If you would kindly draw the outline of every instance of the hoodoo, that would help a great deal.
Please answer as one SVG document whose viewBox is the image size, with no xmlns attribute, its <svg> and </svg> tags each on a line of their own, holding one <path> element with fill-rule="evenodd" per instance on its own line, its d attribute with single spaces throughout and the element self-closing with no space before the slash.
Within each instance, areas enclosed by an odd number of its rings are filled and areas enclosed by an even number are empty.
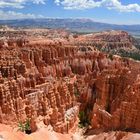
<svg viewBox="0 0 140 140">
<path fill-rule="evenodd" d="M 38 28 L 37 32 L 28 30 L 24 30 L 21 32 L 17 30 L 7 31 L 2 31 L 2 35 L 6 37 L 0 41 L 0 119 L 1 127 L 5 127 L 7 134 L 7 136 L 0 127 L 0 135 L 4 138 L 10 136 L 14 140 L 18 139 L 18 136 L 24 139 L 32 138 L 36 140 L 39 136 L 41 140 L 58 138 L 56 139 L 72 139 L 71 136 L 77 132 L 78 127 L 83 127 L 84 125 L 87 129 L 87 133 L 95 134 L 94 131 L 99 131 L 103 132 L 104 136 L 99 135 L 94 136 L 93 140 L 99 138 L 102 140 L 109 137 L 115 140 L 120 140 L 123 138 L 140 137 L 139 134 L 133 134 L 140 132 L 140 62 L 129 58 L 125 58 L 107 53 L 100 52 L 98 47 L 112 49 L 112 47 L 116 47 L 117 51 L 121 47 L 129 50 L 134 49 L 132 39 L 126 32 L 120 31 L 103 32 L 95 35 L 80 35 L 76 37 L 72 34 L 62 30 L 61 31 L 55 30 L 39 30 Z M 26 135 L 21 132 L 15 132 L 19 124 L 20 130 L 32 134 L 30 135 Z M 52 134 L 55 137 L 51 137 Z"/>
</svg>

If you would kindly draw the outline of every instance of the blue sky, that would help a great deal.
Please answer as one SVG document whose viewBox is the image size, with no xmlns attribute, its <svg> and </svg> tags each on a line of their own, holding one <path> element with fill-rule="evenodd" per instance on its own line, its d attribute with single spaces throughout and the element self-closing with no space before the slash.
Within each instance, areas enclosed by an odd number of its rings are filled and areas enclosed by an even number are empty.
<svg viewBox="0 0 140 140">
<path fill-rule="evenodd" d="M 90 18 L 96 21 L 104 22 L 108 23 L 125 24 L 140 24 L 140 0 L 0 0 L 0 19 L 12 19 L 33 18 L 45 18 L 49 17 L 54 18 Z"/>
</svg>

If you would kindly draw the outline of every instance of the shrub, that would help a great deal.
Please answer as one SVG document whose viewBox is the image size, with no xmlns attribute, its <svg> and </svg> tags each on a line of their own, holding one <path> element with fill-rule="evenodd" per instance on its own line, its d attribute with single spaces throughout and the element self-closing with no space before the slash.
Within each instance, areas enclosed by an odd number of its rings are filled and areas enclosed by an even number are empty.
<svg viewBox="0 0 140 140">
<path fill-rule="evenodd" d="M 109 55 L 110 60 L 113 60 L 113 56 L 114 55 L 110 54 Z"/>
<path fill-rule="evenodd" d="M 77 86 L 75 84 L 74 88 L 74 92 L 75 96 L 79 96 L 79 92 Z"/>
<path fill-rule="evenodd" d="M 24 132 L 25 131 L 24 124 L 21 122 L 19 122 L 18 126 L 20 131 Z"/>
<path fill-rule="evenodd" d="M 30 125 L 30 120 L 28 118 L 25 123 L 25 132 L 27 130 L 31 130 Z"/>
<path fill-rule="evenodd" d="M 27 133 L 25 134 L 30 134 L 31 133 L 30 120 L 28 118 L 25 123 L 19 122 L 19 125 L 18 126 L 20 131 Z"/>
<path fill-rule="evenodd" d="M 79 114 L 80 123 L 79 121 L 79 127 L 83 127 L 89 125 L 90 123 L 88 116 L 89 115 L 85 115 L 87 114 L 83 111 L 80 111 Z"/>
</svg>

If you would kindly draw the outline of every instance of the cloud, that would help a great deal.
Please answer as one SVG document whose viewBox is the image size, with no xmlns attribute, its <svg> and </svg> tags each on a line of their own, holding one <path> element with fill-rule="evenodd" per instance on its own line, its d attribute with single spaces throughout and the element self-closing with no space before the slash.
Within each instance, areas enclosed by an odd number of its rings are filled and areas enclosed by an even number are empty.
<svg viewBox="0 0 140 140">
<path fill-rule="evenodd" d="M 86 9 L 90 9 L 98 7 L 104 7 L 108 9 L 113 9 L 117 10 L 121 12 L 140 12 L 140 5 L 136 3 L 129 4 L 125 5 L 120 2 L 122 1 L 116 0 L 55 0 L 55 2 L 57 5 L 61 5 L 64 6 L 64 9 L 76 9 L 81 10 Z"/>
<path fill-rule="evenodd" d="M 43 18 L 45 17 L 41 15 L 29 14 L 31 13 L 24 14 L 20 12 L 10 11 L 9 11 L 2 10 L 6 8 L 6 7 L 9 8 L 22 8 L 26 7 L 26 5 L 30 3 L 35 4 L 45 4 L 47 0 L 0 0 L 0 20 L 4 20 L 9 19 L 7 20 L 14 19 L 25 19 L 29 18 L 29 19 L 33 18 L 31 19 L 36 18 Z"/>
<path fill-rule="evenodd" d="M 41 18 L 45 18 L 41 15 L 36 15 L 27 13 L 29 14 L 25 14 L 18 12 L 11 11 L 5 12 L 1 10 L 0 11 L 0 18 L 1 16 L 0 20 L 5 20 L 18 19 L 28 19 Z"/>
<path fill-rule="evenodd" d="M 10 7 L 17 8 L 23 8 L 27 3 L 40 4 L 45 4 L 46 0 L 0 0 L 0 8 Z"/>
</svg>

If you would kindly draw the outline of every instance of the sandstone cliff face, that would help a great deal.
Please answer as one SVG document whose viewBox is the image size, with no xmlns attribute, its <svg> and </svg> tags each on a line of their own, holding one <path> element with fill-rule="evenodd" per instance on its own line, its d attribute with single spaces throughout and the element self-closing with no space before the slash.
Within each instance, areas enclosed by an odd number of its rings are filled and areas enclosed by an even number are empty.
<svg viewBox="0 0 140 140">
<path fill-rule="evenodd" d="M 32 120 L 36 120 L 40 117 L 46 126 L 51 125 L 55 131 L 63 133 L 70 132 L 77 122 L 79 111 L 85 111 L 91 122 L 92 128 L 102 128 L 106 130 L 114 129 L 115 130 L 127 130 L 140 131 L 139 109 L 139 93 L 140 79 L 139 75 L 140 73 L 139 62 L 117 56 L 110 57 L 110 55 L 102 53 L 92 47 L 74 46 L 65 40 L 57 41 L 46 40 L 36 41 L 32 40 L 28 41 L 23 40 L 19 42 L 14 40 L 12 43 L 7 44 L 6 48 L 1 47 L 0 64 L 0 123 L 15 125 L 19 121 L 25 121 L 28 117 Z M 120 40 L 122 37 L 115 36 L 111 41 Z M 102 39 L 107 39 L 103 35 Z M 34 121 L 32 121 L 32 125 L 34 126 Z M 126 33 L 122 33 L 122 34 L 127 36 Z M 129 39 L 124 41 L 130 41 Z"/>
<path fill-rule="evenodd" d="M 110 140 L 138 140 L 139 138 L 139 134 L 137 133 L 135 134 L 126 132 L 116 131 L 111 131 L 113 132 L 99 134 L 95 136 L 90 136 L 85 139 L 88 140 L 105 140 L 103 139 Z"/>
<path fill-rule="evenodd" d="M 77 120 L 78 113 L 79 108 L 76 102 L 74 91 L 74 85 L 76 81 L 76 77 L 72 73 L 70 65 L 72 57 L 75 52 L 74 48 L 70 47 L 66 47 L 58 46 L 60 44 L 29 44 L 21 48 L 21 45 L 14 43 L 17 45 L 11 50 L 1 50 L 1 59 L 0 63 L 1 67 L 0 80 L 0 108 L 1 112 L 0 119 L 1 123 L 9 124 L 10 123 L 15 123 L 19 121 L 23 121 L 24 122 L 27 118 L 36 119 L 40 116 L 42 116 L 42 119 L 47 126 L 51 124 L 55 131 L 63 133 L 68 132 L 74 125 Z"/>
<path fill-rule="evenodd" d="M 91 34 L 80 36 L 79 37 L 75 39 L 75 43 L 78 45 L 84 45 L 95 46 L 101 49 L 101 48 L 106 49 L 122 49 L 120 48 L 131 49 L 132 47 L 133 41 L 134 41 L 132 37 L 126 32 L 122 31 L 117 31 L 111 30 L 113 31 L 105 31 L 97 33 Z"/>
<path fill-rule="evenodd" d="M 135 38 L 130 35 L 126 32 L 122 31 L 117 31 L 111 30 L 113 31 L 105 31 L 91 34 L 81 35 L 80 35 L 71 42 L 75 44 L 78 46 L 90 46 L 101 51 L 102 52 L 109 53 L 115 55 L 119 55 L 123 57 L 127 57 L 132 58 L 136 60 L 140 60 L 140 56 L 139 43 L 138 39 Z"/>
<path fill-rule="evenodd" d="M 136 65 L 140 63 L 131 61 L 127 63 L 127 69 L 123 69 L 123 70 L 120 69 L 109 74 L 108 72 L 102 73 L 96 81 L 96 101 L 93 108 L 93 117 L 92 119 L 93 127 L 101 127 L 103 128 L 112 130 L 113 129 L 117 130 L 117 129 L 133 131 L 140 131 L 139 124 L 139 107 L 138 109 L 139 101 L 139 93 L 138 89 L 139 85 L 139 75 L 138 75 L 140 68 Z"/>
</svg>

